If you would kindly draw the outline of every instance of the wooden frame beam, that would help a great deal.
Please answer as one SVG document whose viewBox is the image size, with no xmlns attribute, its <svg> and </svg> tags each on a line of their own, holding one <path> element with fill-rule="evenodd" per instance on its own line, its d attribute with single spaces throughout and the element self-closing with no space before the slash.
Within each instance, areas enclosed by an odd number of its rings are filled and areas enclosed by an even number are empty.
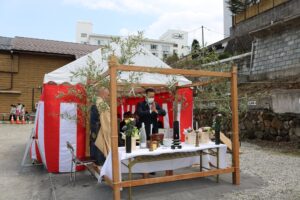
<svg viewBox="0 0 300 200">
<path fill-rule="evenodd" d="M 129 83 L 129 85 L 139 87 L 165 87 L 168 85 L 162 84 L 151 84 L 137 83 Z M 128 84 L 126 83 L 122 83 L 118 82 L 117 85 L 120 86 L 124 86 Z"/>
<path fill-rule="evenodd" d="M 233 66 L 232 72 L 217 72 L 198 70 L 175 69 L 171 69 L 147 67 L 123 65 L 119 65 L 115 56 L 112 56 L 109 61 L 109 72 L 105 72 L 105 76 L 110 75 L 110 85 L 111 125 L 111 143 L 113 180 L 112 181 L 105 177 L 107 181 L 113 188 L 113 192 L 114 200 L 120 200 L 120 187 L 129 187 L 143 185 L 181 180 L 228 173 L 232 173 L 233 183 L 236 184 L 240 184 L 239 154 L 239 146 L 238 123 L 238 111 L 237 76 L 237 67 Z M 117 119 L 117 88 L 119 84 L 117 82 L 117 71 L 132 71 L 139 72 L 156 73 L 168 75 L 178 75 L 200 77 L 222 77 L 222 78 L 196 84 L 198 85 L 202 85 L 220 81 L 224 78 L 231 78 L 231 89 L 232 111 L 232 118 L 233 140 L 232 147 L 233 151 L 232 162 L 232 167 L 207 171 L 160 177 L 158 177 L 138 180 L 120 181 L 119 169 L 120 169 L 119 163 L 118 144 Z M 185 87 L 189 87 L 186 84 Z"/>
<path fill-rule="evenodd" d="M 178 86 L 178 88 L 186 88 L 190 87 L 203 86 L 213 83 L 216 83 L 224 81 L 226 79 L 223 77 L 219 77 L 221 78 L 217 78 L 210 80 L 202 82 L 204 81 L 201 81 L 190 84 L 182 85 L 183 86 Z"/>
<path fill-rule="evenodd" d="M 138 179 L 129 181 L 123 181 L 119 183 L 119 187 L 125 187 L 123 188 L 130 187 L 134 187 L 144 185 L 148 185 L 152 184 L 170 182 L 180 180 L 184 180 L 188 179 L 204 177 L 216 175 L 221 174 L 231 173 L 235 171 L 234 167 L 226 167 L 228 168 L 220 169 L 216 169 L 208 171 L 194 172 L 182 174 L 170 175 L 171 176 L 158 177 L 142 179 Z M 113 185 L 112 180 L 105 176 L 104 180 L 109 186 L 113 187 Z"/>
<path fill-rule="evenodd" d="M 115 200 L 120 200 L 120 189 L 119 184 L 118 184 L 120 180 L 119 169 L 119 159 L 118 144 L 118 140 L 117 109 L 117 71 L 116 69 L 118 65 L 118 62 L 116 57 L 112 56 L 109 61 L 110 84 L 110 106 L 111 112 L 111 145 L 112 159 L 112 163 L 113 169 L 112 167 L 113 177 L 113 195 Z"/>
<path fill-rule="evenodd" d="M 120 185 L 120 187 L 133 187 L 137 186 L 153 184 L 160 183 L 170 182 L 179 180 L 183 180 L 195 178 L 204 177 L 220 174 L 230 173 L 234 172 L 234 168 L 232 167 L 227 167 L 229 168 L 221 169 L 217 169 L 208 171 L 196 172 L 181 174 L 174 175 L 170 176 L 156 177 L 154 178 L 140 179 L 128 181 L 123 181 L 119 183 Z"/>
<path fill-rule="evenodd" d="M 237 74 L 237 66 L 233 66 L 232 70 L 231 87 L 231 96 L 232 116 L 232 137 L 233 135 L 232 142 L 232 162 L 233 166 L 235 169 L 232 175 L 233 181 L 234 184 L 239 185 L 240 183 L 240 178 L 239 159 L 239 145 L 240 145 L 239 141 L 238 114 L 238 103 Z"/>
<path fill-rule="evenodd" d="M 110 75 L 110 70 L 108 70 L 104 72 L 101 76 L 105 78 L 106 77 Z"/>
<path fill-rule="evenodd" d="M 218 72 L 199 70 L 194 70 L 180 69 L 164 68 L 146 67 L 138 66 L 124 65 L 120 65 L 115 69 L 122 71 L 132 71 L 139 72 L 156 73 L 168 75 L 181 75 L 185 76 L 204 77 L 225 77 L 229 78 L 231 77 L 231 73 L 229 72 Z"/>
</svg>

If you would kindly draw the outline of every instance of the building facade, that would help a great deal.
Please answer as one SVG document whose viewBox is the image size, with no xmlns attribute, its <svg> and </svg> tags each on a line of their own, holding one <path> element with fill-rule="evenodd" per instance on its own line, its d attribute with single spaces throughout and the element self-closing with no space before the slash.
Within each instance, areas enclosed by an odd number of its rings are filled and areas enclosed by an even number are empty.
<svg viewBox="0 0 300 200">
<path fill-rule="evenodd" d="M 173 55 L 175 52 L 180 58 L 190 53 L 190 48 L 188 45 L 188 32 L 177 30 L 169 30 L 161 36 L 160 39 L 151 39 L 145 38 L 142 45 L 147 49 L 154 55 L 160 58 L 160 59 L 164 59 L 165 57 Z M 89 22 L 85 22 L 79 21 L 81 22 L 77 22 L 76 31 L 76 42 L 81 44 L 102 45 L 106 45 L 111 42 L 112 37 L 120 37 L 118 36 L 99 34 L 93 33 L 93 24 Z"/>
<path fill-rule="evenodd" d="M 229 0 L 223 0 L 223 23 L 224 33 L 224 37 L 226 37 L 230 36 L 230 29 L 232 26 L 232 13 L 228 7 L 227 1 Z"/>
</svg>

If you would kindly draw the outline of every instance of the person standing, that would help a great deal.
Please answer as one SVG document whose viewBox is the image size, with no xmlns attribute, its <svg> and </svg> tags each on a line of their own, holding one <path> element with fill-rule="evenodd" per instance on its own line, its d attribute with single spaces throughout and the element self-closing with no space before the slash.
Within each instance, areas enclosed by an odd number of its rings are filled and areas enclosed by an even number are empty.
<svg viewBox="0 0 300 200">
<path fill-rule="evenodd" d="M 19 102 L 16 108 L 16 116 L 19 117 L 20 120 L 20 116 L 22 109 L 22 104 L 20 103 Z"/>
<path fill-rule="evenodd" d="M 110 123 L 106 122 L 109 117 L 110 119 L 110 113 L 108 117 L 107 114 L 107 109 L 109 113 L 109 108 L 110 107 L 106 104 L 105 100 L 107 100 L 109 96 L 109 91 L 107 88 L 101 87 L 98 92 L 97 97 L 96 103 L 95 104 L 91 106 L 90 121 L 90 128 L 91 132 L 90 137 L 91 142 L 90 143 L 90 147 L 91 157 L 96 160 L 96 164 L 99 165 L 103 165 L 105 161 L 107 155 L 110 142 L 110 136 L 106 136 L 108 135 L 107 131 L 107 127 L 108 125 L 110 129 Z"/>
<path fill-rule="evenodd" d="M 100 127 L 100 123 L 99 112 L 96 105 L 92 105 L 91 107 L 90 114 L 90 154 L 91 158 L 95 160 L 97 165 L 101 165 L 103 161 L 103 155 L 100 151 L 96 146 L 95 143 Z"/>
<path fill-rule="evenodd" d="M 15 122 L 16 118 L 16 105 L 12 104 L 11 107 L 10 113 L 9 120 L 13 119 Z"/>
<path fill-rule="evenodd" d="M 155 90 L 151 88 L 147 88 L 145 92 L 145 101 L 137 103 L 137 113 L 139 120 L 139 122 L 140 126 L 143 122 L 145 125 L 146 132 L 147 138 L 147 140 L 150 140 L 150 134 L 157 134 L 158 132 L 158 117 L 161 116 L 165 116 L 166 114 L 165 110 L 164 110 L 154 101 L 155 91 Z M 151 124 L 152 126 L 152 133 L 151 130 Z"/>
<path fill-rule="evenodd" d="M 99 124 L 99 129 L 97 133 L 96 134 L 96 138 L 94 142 L 94 144 L 100 154 L 97 155 L 97 159 L 99 159 L 99 164 L 102 165 L 104 164 L 106 158 L 110 151 L 111 147 L 111 125 L 110 120 L 111 122 L 110 115 L 110 108 L 108 104 L 106 102 L 108 101 L 109 97 L 109 90 L 106 88 L 102 87 L 99 89 L 98 96 L 96 102 L 96 107 L 98 111 L 99 116 L 98 120 Z"/>
<path fill-rule="evenodd" d="M 23 120 L 23 117 L 25 121 L 25 119 L 26 109 L 24 104 L 21 104 L 22 106 L 20 115 L 22 120 Z"/>
</svg>

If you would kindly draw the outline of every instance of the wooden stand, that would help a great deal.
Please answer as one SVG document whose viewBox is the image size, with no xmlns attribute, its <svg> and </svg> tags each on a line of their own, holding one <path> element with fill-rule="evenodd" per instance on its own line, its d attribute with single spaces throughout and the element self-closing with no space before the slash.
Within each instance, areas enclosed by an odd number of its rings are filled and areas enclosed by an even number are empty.
<svg viewBox="0 0 300 200">
<path fill-rule="evenodd" d="M 233 184 L 240 184 L 239 157 L 239 146 L 238 123 L 238 105 L 237 82 L 237 69 L 234 65 L 231 72 L 217 72 L 197 70 L 158 68 L 139 66 L 119 65 L 115 56 L 111 56 L 109 63 L 109 71 L 105 73 L 106 76 L 110 75 L 110 89 L 111 129 L 112 133 L 111 136 L 111 143 L 113 174 L 113 180 L 110 180 L 105 177 L 108 184 L 112 186 L 114 200 L 120 200 L 120 187 L 131 187 L 150 184 L 167 182 L 216 175 L 218 179 L 218 174 L 232 173 Z M 216 169 L 210 170 L 177 175 L 173 175 L 167 172 L 167 176 L 134 180 L 120 181 L 119 170 L 118 140 L 117 123 L 117 71 L 129 71 L 165 74 L 166 75 L 178 75 L 198 77 L 220 77 L 212 82 L 202 82 L 180 86 L 181 88 L 186 87 L 191 87 L 195 85 L 205 85 L 213 82 L 217 82 L 224 78 L 230 78 L 231 80 L 232 120 L 233 137 L 232 138 L 232 166 L 224 169 Z"/>
</svg>

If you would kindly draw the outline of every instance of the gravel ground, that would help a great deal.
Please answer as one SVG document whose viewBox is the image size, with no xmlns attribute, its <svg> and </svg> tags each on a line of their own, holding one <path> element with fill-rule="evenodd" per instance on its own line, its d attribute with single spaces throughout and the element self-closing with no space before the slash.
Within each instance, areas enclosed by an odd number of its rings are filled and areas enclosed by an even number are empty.
<svg viewBox="0 0 300 200">
<path fill-rule="evenodd" d="M 138 187 L 133 189 L 134 199 L 151 200 L 155 199 L 164 200 L 172 199 L 175 200 L 211 200 L 220 199 L 224 200 L 236 199 L 240 200 L 245 199 L 261 199 L 300 200 L 300 158 L 299 154 L 289 154 L 280 152 L 277 150 L 264 148 L 251 143 L 242 143 L 240 160 L 241 166 L 241 185 L 237 186 L 231 184 L 231 174 L 220 175 L 220 184 L 215 183 L 215 177 L 211 177 L 168 183 L 151 185 Z M 33 167 L 21 168 L 20 164 L 32 125 L 0 125 L 0 200 L 5 199 L 21 200 L 25 199 L 36 200 L 52 199 L 49 179 L 49 175 L 43 167 Z M 85 172 L 80 172 L 77 177 L 76 186 L 71 186 L 69 182 L 69 174 L 53 174 L 53 178 L 56 190 L 57 199 L 69 200 L 94 199 L 101 199 L 105 200 L 112 199 L 112 191 L 106 184 L 97 184 L 96 180 Z M 128 199 L 126 190 L 122 192 L 122 199 Z"/>
<path fill-rule="evenodd" d="M 250 175 L 251 176 L 261 177 L 263 179 L 264 183 L 262 187 L 258 189 L 248 189 L 241 191 L 237 191 L 232 193 L 228 193 L 222 196 L 225 199 L 248 200 L 261 199 L 284 200 L 300 200 L 300 156 L 298 155 L 283 153 L 278 152 L 278 150 L 270 149 L 266 149 L 256 145 L 248 143 L 243 143 L 241 149 L 243 153 L 242 153 L 240 157 L 240 161 L 241 173 Z M 242 183 L 245 180 L 241 180 Z"/>
</svg>

